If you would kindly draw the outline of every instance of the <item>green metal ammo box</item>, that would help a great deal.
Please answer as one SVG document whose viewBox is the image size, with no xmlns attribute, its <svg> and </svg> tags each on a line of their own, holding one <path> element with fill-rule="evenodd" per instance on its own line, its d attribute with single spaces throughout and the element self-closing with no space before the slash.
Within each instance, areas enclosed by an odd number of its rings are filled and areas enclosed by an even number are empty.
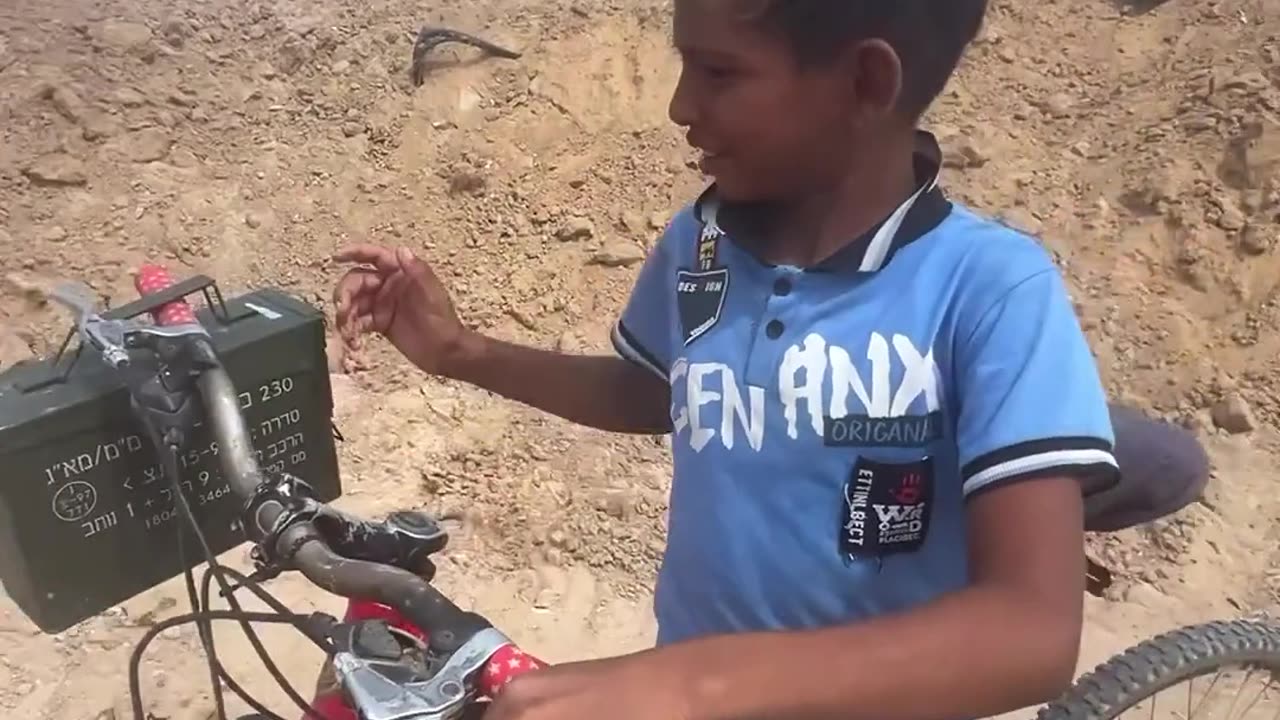
<svg viewBox="0 0 1280 720">
<path fill-rule="evenodd" d="M 0 373 L 0 580 L 11 597 L 43 632 L 58 632 L 184 572 L 176 539 L 180 527 L 188 533 L 153 449 L 138 421 L 131 415 L 127 391 L 90 347 L 72 363 L 50 359 L 22 363 Z M 225 314 L 203 306 L 198 312 L 233 381 L 262 466 L 285 470 L 311 483 L 325 502 L 340 496 L 323 317 L 318 310 L 280 291 L 267 289 L 225 301 Z M 217 447 L 204 425 L 198 428 L 182 461 L 182 483 L 213 551 L 219 554 L 245 541 L 236 523 L 243 502 L 233 495 L 216 462 Z M 194 542 L 186 543 L 188 566 L 204 562 Z"/>
</svg>

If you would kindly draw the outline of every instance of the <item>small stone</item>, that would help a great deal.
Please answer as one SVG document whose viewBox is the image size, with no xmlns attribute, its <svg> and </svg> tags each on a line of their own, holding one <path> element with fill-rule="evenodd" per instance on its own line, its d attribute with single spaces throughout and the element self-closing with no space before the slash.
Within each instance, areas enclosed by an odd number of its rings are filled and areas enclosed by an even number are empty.
<svg viewBox="0 0 1280 720">
<path fill-rule="evenodd" d="M 1254 92 L 1262 91 L 1271 87 L 1271 81 L 1259 71 L 1251 70 L 1230 77 L 1220 84 L 1220 89 L 1225 90 L 1242 90 Z"/>
<path fill-rule="evenodd" d="M 42 239 L 47 242 L 56 243 L 60 243 L 66 240 L 68 236 L 68 232 L 63 226 L 52 226 L 45 231 L 42 235 Z"/>
<path fill-rule="evenodd" d="M 342 129 L 343 135 L 346 137 L 353 137 L 361 134 L 365 132 L 365 126 L 361 123 L 353 121 L 343 122 Z"/>
<path fill-rule="evenodd" d="M 668 214 L 665 212 L 657 211 L 649 214 L 648 223 L 650 228 L 656 230 L 664 230 L 668 223 Z"/>
<path fill-rule="evenodd" d="M 210 701 L 204 700 L 195 703 L 181 712 L 174 720 L 219 720 L 219 717 L 216 706 Z"/>
<path fill-rule="evenodd" d="M 15 333 L 4 329 L 0 334 L 0 369 L 7 368 L 19 362 L 30 359 L 35 356 L 31 348 L 24 340 Z"/>
<path fill-rule="evenodd" d="M 1148 608 L 1158 607 L 1167 602 L 1165 595 L 1156 587 L 1146 582 L 1140 581 L 1134 581 L 1124 592 L 1124 600 Z"/>
<path fill-rule="evenodd" d="M 87 184 L 87 175 L 83 163 L 78 159 L 64 153 L 52 153 L 40 157 L 25 170 L 26 176 L 38 185 L 57 186 L 78 186 Z"/>
<path fill-rule="evenodd" d="M 1043 230 L 1043 223 L 1026 209 L 1014 207 L 998 213 L 998 218 L 1007 225 L 1015 229 L 1031 235 L 1039 235 Z"/>
<path fill-rule="evenodd" d="M 1223 229 L 1230 231 L 1237 231 L 1243 229 L 1247 222 L 1247 217 L 1243 211 L 1234 203 L 1224 198 L 1220 200 L 1221 209 L 1221 213 L 1218 220 L 1218 225 Z"/>
<path fill-rule="evenodd" d="M 483 99 L 481 95 L 471 87 L 464 87 L 459 93 L 458 106 L 459 112 L 468 112 L 480 106 Z"/>
<path fill-rule="evenodd" d="M 159 33 L 166 43 L 175 48 L 180 48 L 184 46 L 186 38 L 191 35 L 191 29 L 187 23 L 181 19 L 170 19 L 162 23 L 159 29 Z"/>
<path fill-rule="evenodd" d="M 1227 395 L 1212 408 L 1212 418 L 1215 425 L 1219 428 L 1231 434 L 1239 434 L 1251 432 L 1256 428 L 1256 421 L 1249 405 L 1245 399 L 1237 393 L 1233 392 Z"/>
<path fill-rule="evenodd" d="M 42 94 L 54 107 L 59 113 L 72 122 L 80 122 L 84 111 L 84 103 L 74 90 L 62 85 L 49 85 L 44 88 Z"/>
<path fill-rule="evenodd" d="M 312 58 L 312 49 L 300 38 L 292 38 L 287 40 L 278 48 L 275 60 L 275 69 L 286 75 L 290 75 L 301 69 Z M 268 77 L 264 74 L 264 78 Z"/>
<path fill-rule="evenodd" d="M 601 265 L 607 267 L 628 267 L 644 262 L 646 255 L 644 249 L 633 243 L 622 241 L 609 241 L 591 259 L 592 264 Z"/>
<path fill-rule="evenodd" d="M 591 220 L 585 217 L 577 216 L 573 216 L 565 220 L 555 234 L 558 239 L 565 242 L 591 239 L 594 235 L 595 229 Z"/>
<path fill-rule="evenodd" d="M 169 158 L 169 162 L 176 167 L 187 168 L 194 168 L 200 166 L 200 160 L 192 151 L 182 148 L 171 151 Z"/>
<path fill-rule="evenodd" d="M 1183 425 L 1188 429 L 1200 433 L 1211 432 L 1214 427 L 1214 423 L 1212 414 L 1209 410 L 1201 409 L 1189 414 L 1183 421 Z"/>
<path fill-rule="evenodd" d="M 116 102 L 127 107 L 137 107 L 146 103 L 146 97 L 132 88 L 122 87 L 115 90 L 112 94 L 112 99 Z"/>
<path fill-rule="evenodd" d="M 634 512 L 634 502 L 625 492 L 612 492 L 604 496 L 600 501 L 600 509 L 607 515 L 614 518 L 622 520 L 629 520 Z"/>
<path fill-rule="evenodd" d="M 179 107 L 190 108 L 195 107 L 197 103 L 195 98 L 180 92 L 175 91 L 168 94 L 166 98 L 169 103 Z"/>
<path fill-rule="evenodd" d="M 647 228 L 643 216 L 638 213 L 630 211 L 624 211 L 619 218 L 620 226 L 631 234 L 638 235 L 643 234 Z"/>
<path fill-rule="evenodd" d="M 143 163 L 152 162 L 164 159 L 168 154 L 173 141 L 169 132 L 162 128 L 150 127 L 132 132 L 120 138 L 118 147 L 122 154 L 134 162 Z"/>
<path fill-rule="evenodd" d="M 561 593 L 552 588 L 543 588 L 537 592 L 532 602 L 534 609 L 542 611 L 546 611 L 551 609 L 561 601 Z"/>
<path fill-rule="evenodd" d="M 247 214 L 244 218 L 245 225 L 252 229 L 258 229 L 261 225 L 261 220 L 253 214 Z"/>
<path fill-rule="evenodd" d="M 18 297 L 35 307 L 42 307 L 47 304 L 49 295 L 55 284 L 52 278 L 16 272 L 12 272 L 4 276 L 1 286 L 5 293 L 12 293 L 14 297 Z"/>
<path fill-rule="evenodd" d="M 94 35 L 99 44 L 123 51 L 136 49 L 148 43 L 152 37 L 152 33 L 146 25 L 116 20 L 107 20 L 99 25 L 96 29 Z"/>
<path fill-rule="evenodd" d="M 538 324 L 533 314 L 527 310 L 519 308 L 512 308 L 508 310 L 508 314 L 526 329 L 534 331 L 538 330 Z"/>
<path fill-rule="evenodd" d="M 112 117 L 106 113 L 95 110 L 88 110 L 81 119 L 82 137 L 90 142 L 114 136 L 120 131 L 120 127 Z"/>
<path fill-rule="evenodd" d="M 581 352 L 583 348 L 582 343 L 572 331 L 567 330 L 557 338 L 556 346 L 557 351 L 568 354 L 577 354 Z"/>
<path fill-rule="evenodd" d="M 1240 248 L 1246 253 L 1252 255 L 1262 255 L 1272 250 L 1275 245 L 1277 232 L 1274 227 L 1250 224 L 1243 229 L 1240 236 Z"/>
<path fill-rule="evenodd" d="M 330 69 L 332 74 L 341 74 L 347 71 L 350 67 L 350 62 L 346 60 L 338 60 L 332 64 Z"/>
<path fill-rule="evenodd" d="M 1046 113 L 1055 118 L 1061 118 L 1066 117 L 1071 114 L 1074 103 L 1073 99 L 1068 95 L 1064 93 L 1057 93 L 1045 100 L 1041 105 L 1041 109 Z"/>
<path fill-rule="evenodd" d="M 983 167 L 990 159 L 989 155 L 977 146 L 972 138 L 966 137 L 958 137 L 953 140 L 944 156 L 944 165 L 951 168 L 964 169 Z"/>
</svg>

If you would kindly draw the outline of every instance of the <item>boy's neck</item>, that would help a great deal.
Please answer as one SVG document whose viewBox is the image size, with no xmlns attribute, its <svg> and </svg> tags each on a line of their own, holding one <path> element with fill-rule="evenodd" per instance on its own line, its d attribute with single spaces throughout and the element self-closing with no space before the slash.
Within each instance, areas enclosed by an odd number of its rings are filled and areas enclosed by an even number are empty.
<svg viewBox="0 0 1280 720">
<path fill-rule="evenodd" d="M 914 165 L 914 132 L 889 142 L 880 143 L 851 163 L 849 172 L 836 184 L 826 189 L 777 203 L 769 209 L 766 230 L 760 240 L 759 249 L 767 262 L 805 267 L 817 265 L 869 231 L 902 204 L 917 188 Z"/>
</svg>

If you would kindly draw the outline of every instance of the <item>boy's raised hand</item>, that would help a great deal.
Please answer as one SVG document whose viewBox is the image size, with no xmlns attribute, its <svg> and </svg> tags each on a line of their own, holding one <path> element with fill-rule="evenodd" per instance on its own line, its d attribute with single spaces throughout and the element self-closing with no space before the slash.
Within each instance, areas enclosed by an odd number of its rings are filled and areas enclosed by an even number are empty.
<svg viewBox="0 0 1280 720">
<path fill-rule="evenodd" d="M 391 249 L 372 245 L 359 245 L 339 252 L 334 259 L 339 262 L 359 264 L 347 271 L 335 287 L 333 297 L 336 307 L 336 325 L 347 350 L 359 350 L 363 334 L 374 332 L 383 335 L 407 358 L 425 371 L 434 374 L 447 374 L 450 364 L 459 354 L 466 331 L 459 318 L 447 291 L 430 267 L 406 248 Z"/>
</svg>

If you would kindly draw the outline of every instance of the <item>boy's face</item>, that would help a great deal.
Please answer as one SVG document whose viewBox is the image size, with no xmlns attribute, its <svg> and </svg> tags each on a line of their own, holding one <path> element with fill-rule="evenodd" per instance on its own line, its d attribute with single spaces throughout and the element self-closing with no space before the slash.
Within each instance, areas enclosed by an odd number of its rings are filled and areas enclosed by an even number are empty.
<svg viewBox="0 0 1280 720">
<path fill-rule="evenodd" d="M 839 182 L 858 158 L 858 151 L 882 132 L 897 98 L 901 71 L 896 55 L 886 44 L 874 41 L 851 48 L 831 63 L 800 67 L 786 42 L 739 18 L 733 10 L 736 0 L 675 0 L 674 43 L 682 58 L 682 71 L 668 110 L 673 123 L 687 128 L 687 141 L 703 153 L 701 169 L 716 180 L 721 197 L 732 202 L 769 202 L 823 190 Z"/>
</svg>

